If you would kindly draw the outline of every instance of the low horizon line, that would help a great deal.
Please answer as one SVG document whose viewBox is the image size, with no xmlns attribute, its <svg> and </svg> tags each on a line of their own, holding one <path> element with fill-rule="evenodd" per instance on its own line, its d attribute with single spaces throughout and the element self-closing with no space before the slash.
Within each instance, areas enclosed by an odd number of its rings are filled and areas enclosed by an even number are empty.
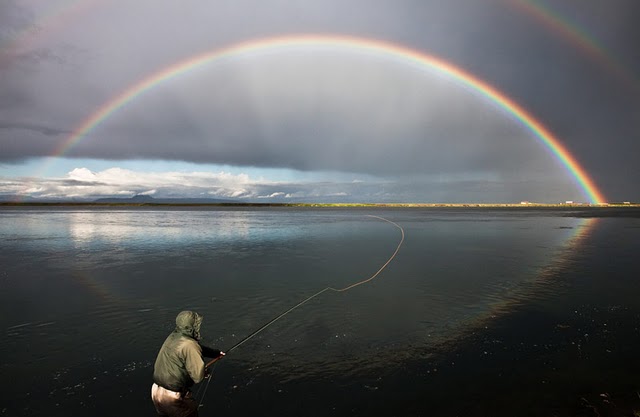
<svg viewBox="0 0 640 417">
<path fill-rule="evenodd" d="M 442 207 L 463 208 L 481 207 L 479 208 L 504 207 L 532 208 L 541 207 L 559 208 L 610 207 L 640 207 L 640 203 L 634 202 L 608 202 L 600 203 L 578 202 L 550 203 L 523 202 L 517 203 L 479 203 L 475 202 L 459 203 L 423 203 L 395 202 L 389 203 L 377 202 L 369 202 L 365 203 L 351 202 L 340 203 L 336 202 L 331 203 L 311 202 L 192 202 L 144 202 L 126 201 L 121 201 L 104 202 L 96 201 L 73 201 L 69 200 L 51 201 L 36 200 L 32 201 L 0 201 L 0 206 L 128 206 L 132 207 L 149 206 L 201 206 L 240 207 L 244 206 L 265 207 L 410 207 L 421 207 L 426 208 L 431 207 L 444 208 Z M 178 200 L 187 198 L 175 198 Z"/>
</svg>

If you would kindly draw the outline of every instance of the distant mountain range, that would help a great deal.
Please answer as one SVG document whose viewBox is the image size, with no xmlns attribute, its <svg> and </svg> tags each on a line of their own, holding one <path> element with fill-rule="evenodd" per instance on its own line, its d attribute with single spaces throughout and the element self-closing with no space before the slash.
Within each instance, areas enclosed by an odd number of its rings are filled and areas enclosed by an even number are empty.
<svg viewBox="0 0 640 417">
<path fill-rule="evenodd" d="M 235 203 L 239 202 L 236 200 L 205 198 L 156 198 L 146 195 L 135 195 L 137 196 L 126 198 L 118 198 L 112 197 L 93 200 L 96 203 L 107 203 L 114 204 L 112 203 L 141 204 L 212 204 Z"/>
</svg>

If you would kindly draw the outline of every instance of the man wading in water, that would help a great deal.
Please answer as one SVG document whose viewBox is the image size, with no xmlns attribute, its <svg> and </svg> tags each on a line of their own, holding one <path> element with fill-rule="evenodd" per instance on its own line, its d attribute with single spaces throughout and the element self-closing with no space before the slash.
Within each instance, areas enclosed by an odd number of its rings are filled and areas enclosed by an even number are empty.
<svg viewBox="0 0 640 417">
<path fill-rule="evenodd" d="M 154 367 L 153 382 L 151 396 L 158 415 L 162 417 L 198 417 L 198 406 L 189 389 L 195 383 L 201 382 L 205 376 L 205 365 L 202 357 L 216 358 L 225 355 L 225 352 L 199 345 L 200 333 L 200 328 L 203 318 L 200 314 L 190 311 L 181 311 L 176 318 L 176 329 L 167 337 L 159 352 Z"/>
</svg>

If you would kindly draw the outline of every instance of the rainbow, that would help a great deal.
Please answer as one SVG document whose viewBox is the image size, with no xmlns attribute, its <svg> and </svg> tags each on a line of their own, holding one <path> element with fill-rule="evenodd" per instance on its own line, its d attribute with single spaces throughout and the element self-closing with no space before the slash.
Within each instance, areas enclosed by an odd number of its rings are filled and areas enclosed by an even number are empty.
<svg viewBox="0 0 640 417">
<path fill-rule="evenodd" d="M 610 71 L 622 80 L 636 88 L 640 88 L 637 78 L 612 56 L 598 40 L 576 24 L 570 21 L 564 16 L 535 0 L 509 0 L 509 4 L 514 5 L 524 13 L 541 23 L 580 50 L 590 58 L 595 61 L 603 65 Z"/>
<path fill-rule="evenodd" d="M 105 103 L 73 130 L 71 134 L 61 143 L 52 156 L 62 156 L 106 119 L 135 99 L 161 83 L 169 81 L 193 69 L 215 61 L 258 52 L 272 52 L 299 48 L 320 47 L 348 50 L 382 56 L 432 70 L 459 83 L 482 96 L 512 116 L 537 137 L 547 149 L 551 151 L 573 176 L 591 203 L 598 204 L 606 200 L 588 174 L 557 138 L 541 123 L 506 95 L 482 80 L 443 60 L 416 50 L 383 41 L 333 35 L 296 35 L 270 38 L 248 41 L 196 55 L 154 73 L 125 90 Z"/>
</svg>

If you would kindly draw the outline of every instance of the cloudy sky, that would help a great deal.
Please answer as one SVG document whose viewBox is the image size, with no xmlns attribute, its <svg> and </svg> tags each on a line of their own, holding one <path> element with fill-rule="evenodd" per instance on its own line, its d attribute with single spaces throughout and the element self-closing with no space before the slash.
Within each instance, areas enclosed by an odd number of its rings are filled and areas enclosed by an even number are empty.
<svg viewBox="0 0 640 417">
<path fill-rule="evenodd" d="M 589 201 L 589 196 L 579 179 L 519 117 L 467 83 L 428 64 L 395 54 L 390 50 L 410 50 L 485 83 L 547 129 L 565 147 L 608 201 L 640 201 L 640 49 L 639 2 L 635 0 L 325 0 L 321 1 L 165 0 L 3 0 L 0 4 L 0 199 L 90 199 L 111 196 L 193 197 L 282 202 L 452 202 Z M 217 51 L 236 51 L 188 68 L 127 96 L 138 85 L 202 54 L 216 55 Z M 268 39 L 298 39 L 309 35 L 328 40 L 324 43 L 274 46 Z M 95 116 L 119 98 L 128 97 L 97 120 Z M 354 43 L 392 46 L 369 51 Z M 235 45 L 265 45 L 242 50 Z M 352 45 L 336 39 L 356 39 Z"/>
</svg>

